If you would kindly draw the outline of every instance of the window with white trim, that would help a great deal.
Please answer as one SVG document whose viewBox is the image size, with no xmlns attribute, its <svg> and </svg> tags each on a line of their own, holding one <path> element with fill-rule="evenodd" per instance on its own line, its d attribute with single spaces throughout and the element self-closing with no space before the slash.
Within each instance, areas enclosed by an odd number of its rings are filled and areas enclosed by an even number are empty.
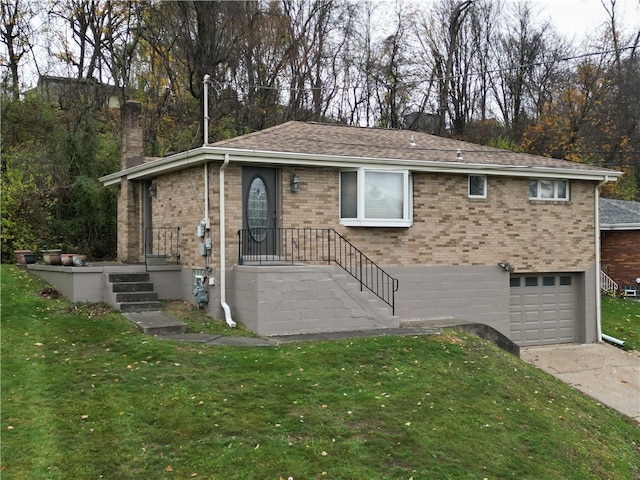
<svg viewBox="0 0 640 480">
<path fill-rule="evenodd" d="M 482 175 L 468 175 L 468 194 L 469 198 L 487 198 L 487 183 L 486 176 Z"/>
<path fill-rule="evenodd" d="M 565 201 L 569 200 L 569 182 L 566 180 L 544 179 L 529 179 L 529 198 L 533 200 L 548 200 L 552 201 L 554 200 Z"/>
<path fill-rule="evenodd" d="M 410 227 L 412 222 L 411 190 L 409 170 L 381 170 L 359 169 L 340 172 L 340 224 L 349 226 Z"/>
</svg>

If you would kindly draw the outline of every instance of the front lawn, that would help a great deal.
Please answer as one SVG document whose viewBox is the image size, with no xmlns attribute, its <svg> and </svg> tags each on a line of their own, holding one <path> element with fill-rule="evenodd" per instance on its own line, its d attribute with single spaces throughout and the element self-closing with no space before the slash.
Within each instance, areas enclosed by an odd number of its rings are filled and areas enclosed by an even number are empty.
<svg viewBox="0 0 640 480">
<path fill-rule="evenodd" d="M 289 479 L 562 479 L 631 479 L 640 476 L 640 428 L 635 423 L 539 370 L 473 336 L 449 331 L 440 336 L 384 337 L 299 343 L 276 347 L 220 347 L 163 340 L 140 334 L 128 320 L 102 306 L 69 304 L 65 299 L 42 296 L 43 282 L 14 267 L 2 265 L 1 472 L 2 479 Z"/>
<path fill-rule="evenodd" d="M 624 349 L 640 351 L 640 301 L 621 298 L 614 298 L 607 296 L 603 296 L 601 304 L 602 318 L 602 332 L 608 335 L 619 339 L 625 341 Z"/>
</svg>

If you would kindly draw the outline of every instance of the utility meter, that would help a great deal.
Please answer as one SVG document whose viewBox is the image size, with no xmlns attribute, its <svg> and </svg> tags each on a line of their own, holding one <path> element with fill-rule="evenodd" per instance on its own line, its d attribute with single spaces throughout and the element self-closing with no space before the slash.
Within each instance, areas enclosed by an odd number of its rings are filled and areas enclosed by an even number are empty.
<svg viewBox="0 0 640 480">
<path fill-rule="evenodd" d="M 205 235 L 206 226 L 206 222 L 203 218 L 203 220 L 201 220 L 197 227 L 197 236 L 201 238 L 203 238 Z"/>
</svg>

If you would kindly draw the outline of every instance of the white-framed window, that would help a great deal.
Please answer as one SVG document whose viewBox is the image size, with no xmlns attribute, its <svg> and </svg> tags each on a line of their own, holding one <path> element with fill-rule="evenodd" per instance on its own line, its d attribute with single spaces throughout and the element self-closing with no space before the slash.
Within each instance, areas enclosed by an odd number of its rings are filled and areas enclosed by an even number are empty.
<svg viewBox="0 0 640 480">
<path fill-rule="evenodd" d="M 411 188 L 409 170 L 383 170 L 359 169 L 340 172 L 340 224 L 348 226 L 410 227 L 412 222 Z"/>
<path fill-rule="evenodd" d="M 487 180 L 486 176 L 482 175 L 468 175 L 468 194 L 469 198 L 480 198 L 484 199 L 487 198 Z"/>
<path fill-rule="evenodd" d="M 537 200 L 556 200 L 565 201 L 569 200 L 569 183 L 567 180 L 545 179 L 529 179 L 529 198 Z"/>
</svg>

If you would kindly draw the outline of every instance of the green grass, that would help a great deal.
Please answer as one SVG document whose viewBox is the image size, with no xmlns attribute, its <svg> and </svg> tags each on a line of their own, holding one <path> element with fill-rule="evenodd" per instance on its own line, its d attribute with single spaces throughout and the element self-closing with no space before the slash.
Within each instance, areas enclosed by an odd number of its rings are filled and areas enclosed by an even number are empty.
<svg viewBox="0 0 640 480">
<path fill-rule="evenodd" d="M 3 479 L 288 479 L 508 479 L 632 479 L 640 476 L 640 427 L 622 415 L 599 404 L 539 370 L 473 336 L 446 331 L 440 336 L 386 337 L 302 343 L 270 348 L 217 347 L 164 340 L 142 335 L 127 320 L 102 306 L 72 305 L 62 298 L 42 298 L 43 283 L 14 267 L 2 266 L 2 344 L 1 475 Z"/>
<path fill-rule="evenodd" d="M 640 301 L 636 301 L 628 299 L 603 296 L 601 304 L 602 318 L 602 332 L 611 336 L 625 341 L 624 349 L 640 351 Z"/>
<path fill-rule="evenodd" d="M 205 309 L 200 309 L 186 301 L 178 300 L 167 300 L 162 302 L 162 306 L 163 310 L 187 324 L 187 333 L 200 333 L 216 335 L 251 337 L 255 337 L 256 335 L 239 324 L 235 327 L 231 329 L 227 326 L 226 322 L 220 319 L 214 319 L 207 314 Z"/>
</svg>

